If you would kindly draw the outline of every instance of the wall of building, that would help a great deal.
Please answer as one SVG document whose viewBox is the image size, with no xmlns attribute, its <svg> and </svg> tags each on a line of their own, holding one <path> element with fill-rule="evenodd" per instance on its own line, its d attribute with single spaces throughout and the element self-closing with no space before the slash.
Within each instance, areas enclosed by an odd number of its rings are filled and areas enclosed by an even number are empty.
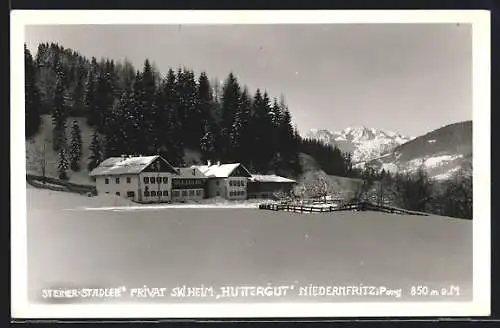
<svg viewBox="0 0 500 328">
<path fill-rule="evenodd" d="M 242 200 L 247 199 L 247 186 L 248 178 L 242 177 L 230 177 L 225 180 L 225 198 L 231 200 Z"/>
<path fill-rule="evenodd" d="M 173 174 L 164 172 L 141 172 L 139 176 L 138 186 L 137 186 L 140 196 L 139 195 L 140 202 L 145 203 L 152 203 L 167 202 L 171 201 L 172 182 L 172 178 Z M 154 183 L 150 183 L 152 179 L 154 179 Z M 161 194 L 158 197 L 158 192 Z"/>
<path fill-rule="evenodd" d="M 204 189 L 200 188 L 197 189 L 173 189 L 172 192 L 172 202 L 197 201 L 201 201 L 204 197 Z"/>
<path fill-rule="evenodd" d="M 139 200 L 138 190 L 137 188 L 139 179 L 137 175 L 121 175 L 119 176 L 100 176 L 96 177 L 96 187 L 98 194 L 105 194 L 116 195 L 138 202 Z M 128 193 L 133 192 L 133 197 Z"/>
<path fill-rule="evenodd" d="M 221 196 L 219 197 L 224 197 L 225 193 L 224 180 L 223 178 L 208 178 L 206 184 L 207 197 L 211 198 Z"/>
</svg>

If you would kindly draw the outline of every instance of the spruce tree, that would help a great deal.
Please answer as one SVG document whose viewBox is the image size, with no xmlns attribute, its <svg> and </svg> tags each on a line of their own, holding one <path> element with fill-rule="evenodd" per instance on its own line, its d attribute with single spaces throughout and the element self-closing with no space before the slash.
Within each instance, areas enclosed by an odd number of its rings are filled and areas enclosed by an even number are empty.
<svg viewBox="0 0 500 328">
<path fill-rule="evenodd" d="M 215 160 L 219 158 L 217 158 L 216 139 L 216 133 L 215 129 L 214 124 L 210 118 L 205 123 L 204 130 L 204 134 L 200 140 L 200 149 L 202 153 L 202 158 L 204 161 L 211 160 Z"/>
<path fill-rule="evenodd" d="M 80 128 L 76 119 L 73 123 L 71 132 L 70 157 L 70 166 L 73 171 L 80 171 L 80 162 L 82 154 L 82 141 Z"/>
<path fill-rule="evenodd" d="M 179 117 L 179 101 L 177 80 L 176 73 L 171 69 L 169 69 L 166 79 L 161 86 L 161 93 L 162 105 L 158 108 L 162 126 L 159 132 L 160 143 L 162 149 L 161 154 L 167 158 L 175 165 L 179 164 L 183 154 L 183 144 L 181 141 L 182 128 Z"/>
<path fill-rule="evenodd" d="M 214 102 L 213 96 L 209 80 L 205 72 L 202 72 L 198 80 L 196 98 L 197 114 L 198 116 L 196 121 L 193 125 L 194 131 L 194 139 L 199 141 L 206 135 L 207 131 L 212 130 L 210 126 L 213 120 Z M 200 147 L 201 150 L 201 144 Z"/>
<path fill-rule="evenodd" d="M 219 145 L 223 161 L 232 160 L 234 156 L 233 156 L 231 147 L 230 134 L 233 127 L 233 122 L 236 112 L 238 111 L 241 93 L 240 86 L 235 76 L 231 73 L 230 73 L 224 84 L 221 102 L 221 120 L 220 143 Z"/>
<path fill-rule="evenodd" d="M 232 160 L 241 162 L 245 165 L 249 164 L 249 159 L 248 152 L 251 147 L 251 136 L 249 127 L 251 115 L 251 100 L 248 93 L 248 90 L 245 88 L 242 93 L 240 99 L 233 121 L 233 123 L 230 132 L 230 145 Z"/>
<path fill-rule="evenodd" d="M 87 79 L 85 86 L 84 97 L 84 106 L 86 114 L 87 120 L 87 124 L 92 127 L 97 124 L 97 113 L 96 98 L 95 100 L 96 95 L 96 91 L 95 76 L 91 69 L 88 74 Z"/>
<path fill-rule="evenodd" d="M 94 132 L 91 143 L 89 147 L 90 151 L 89 161 L 87 167 L 89 171 L 91 171 L 95 168 L 101 163 L 102 159 L 102 153 L 101 142 L 97 131 L 94 131 Z"/>
<path fill-rule="evenodd" d="M 144 145 L 141 145 L 144 152 L 150 154 L 155 153 L 159 146 L 159 138 L 158 133 L 160 129 L 158 125 L 158 113 L 155 101 L 157 93 L 156 78 L 151 65 L 147 58 L 144 63 L 143 71 L 141 77 L 141 82 L 142 92 L 139 98 L 140 104 L 140 108 L 143 112 L 142 132 L 144 135 Z"/>
<path fill-rule="evenodd" d="M 53 149 L 58 151 L 61 146 L 64 145 L 65 140 L 67 112 L 64 95 L 65 90 L 64 83 L 64 76 L 62 72 L 60 64 L 57 64 L 56 68 L 57 70 L 57 78 L 53 104 L 54 104 L 52 111 L 53 135 Z"/>
<path fill-rule="evenodd" d="M 35 83 L 36 82 L 35 73 L 35 64 L 31 55 L 25 44 L 24 46 L 25 64 L 25 134 L 26 138 L 32 137 L 39 130 L 40 122 L 41 124 L 40 109 L 41 103 L 38 89 Z"/>
<path fill-rule="evenodd" d="M 68 166 L 69 168 L 68 161 L 66 155 L 66 148 L 65 146 L 61 146 L 58 151 L 58 175 L 59 179 L 63 180 L 67 180 L 69 179 L 68 174 Z"/>
<path fill-rule="evenodd" d="M 129 132 L 130 142 L 135 154 L 146 154 L 147 142 L 145 133 L 146 119 L 145 112 L 146 114 L 145 101 L 144 103 L 145 95 L 142 78 L 142 74 L 137 70 L 136 76 L 133 87 L 133 102 L 134 106 L 132 110 L 132 116 L 133 118 L 131 122 L 132 125 Z"/>
</svg>

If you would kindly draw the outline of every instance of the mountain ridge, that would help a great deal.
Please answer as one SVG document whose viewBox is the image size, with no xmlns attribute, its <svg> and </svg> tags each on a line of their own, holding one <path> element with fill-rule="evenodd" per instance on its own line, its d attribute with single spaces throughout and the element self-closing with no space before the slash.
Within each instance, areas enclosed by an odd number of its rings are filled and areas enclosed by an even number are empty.
<svg viewBox="0 0 500 328">
<path fill-rule="evenodd" d="M 325 129 L 311 129 L 306 133 L 305 138 L 314 139 L 330 145 L 338 147 L 341 151 L 351 153 L 353 162 L 354 163 L 364 162 L 381 156 L 391 151 L 396 147 L 412 139 L 399 133 L 383 129 L 369 128 L 360 124 L 360 126 L 351 126 L 339 131 L 333 131 Z"/>
<path fill-rule="evenodd" d="M 394 148 L 392 152 L 383 155 L 377 158 L 355 164 L 357 168 L 362 168 L 368 166 L 378 170 L 411 172 L 423 166 L 431 177 L 441 180 L 447 179 L 455 172 L 462 169 L 471 174 L 472 170 L 472 120 L 449 124 L 424 134 Z"/>
</svg>

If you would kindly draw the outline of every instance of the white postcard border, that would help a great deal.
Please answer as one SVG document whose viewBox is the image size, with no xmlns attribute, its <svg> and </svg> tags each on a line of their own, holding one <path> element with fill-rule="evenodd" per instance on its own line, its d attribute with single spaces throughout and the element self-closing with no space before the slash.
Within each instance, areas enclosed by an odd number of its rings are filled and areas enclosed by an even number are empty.
<svg viewBox="0 0 500 328">
<path fill-rule="evenodd" d="M 489 316 L 490 310 L 490 163 L 490 13 L 486 11 L 447 10 L 439 11 L 424 10 L 406 11 L 397 10 L 385 11 L 378 10 L 334 11 L 325 10 L 301 11 L 157 11 L 146 10 L 142 11 L 36 10 L 11 11 L 11 197 L 12 201 L 11 228 L 11 314 L 13 318 L 127 318 L 168 317 L 172 318 L 273 317 L 363 317 L 400 316 Z M 473 161 L 473 199 L 474 209 L 473 232 L 473 301 L 456 303 L 396 303 L 286 303 L 260 304 L 256 303 L 240 304 L 184 304 L 162 305 L 155 304 L 87 305 L 39 305 L 28 302 L 27 283 L 27 235 L 26 212 L 26 186 L 21 182 L 26 175 L 25 158 L 24 113 L 24 26 L 30 25 L 83 24 L 307 24 L 332 23 L 338 24 L 359 23 L 470 23 L 473 27 Z"/>
</svg>

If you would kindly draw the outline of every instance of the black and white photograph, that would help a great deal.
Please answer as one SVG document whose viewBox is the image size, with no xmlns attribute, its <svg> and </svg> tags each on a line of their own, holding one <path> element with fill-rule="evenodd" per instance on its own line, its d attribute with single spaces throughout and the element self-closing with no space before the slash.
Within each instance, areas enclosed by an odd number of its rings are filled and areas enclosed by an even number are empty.
<svg viewBox="0 0 500 328">
<path fill-rule="evenodd" d="M 104 12 L 16 12 L 12 13 L 12 203 L 12 238 L 13 316 L 30 317 L 259 317 L 488 315 L 490 287 L 489 252 L 490 192 L 489 13 L 484 11 L 409 12 L 265 12 Z"/>
</svg>

